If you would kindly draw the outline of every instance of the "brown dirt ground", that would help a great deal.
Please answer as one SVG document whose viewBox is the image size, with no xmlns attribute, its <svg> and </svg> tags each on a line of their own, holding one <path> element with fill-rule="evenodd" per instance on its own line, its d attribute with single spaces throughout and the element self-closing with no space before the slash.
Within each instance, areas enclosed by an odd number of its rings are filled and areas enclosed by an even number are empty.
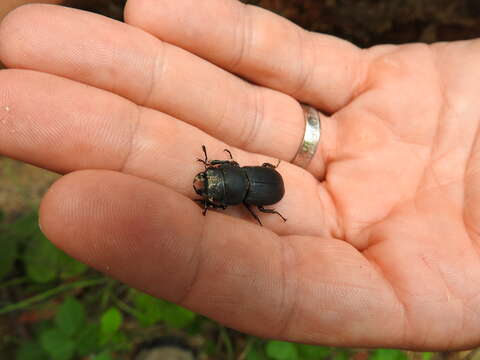
<svg viewBox="0 0 480 360">
<path fill-rule="evenodd" d="M 24 213 L 34 207 L 38 206 L 41 198 L 50 184 L 59 176 L 50 172 L 3 157 L 0 157 L 0 209 L 9 216 L 14 217 L 19 214 Z"/>
</svg>

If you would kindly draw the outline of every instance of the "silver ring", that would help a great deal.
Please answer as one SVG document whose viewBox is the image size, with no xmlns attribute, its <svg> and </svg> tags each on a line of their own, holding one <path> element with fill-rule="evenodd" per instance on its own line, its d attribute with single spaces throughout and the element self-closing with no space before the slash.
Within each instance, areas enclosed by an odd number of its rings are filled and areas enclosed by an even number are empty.
<svg viewBox="0 0 480 360">
<path fill-rule="evenodd" d="M 311 106 L 302 104 L 302 108 L 304 113 L 305 121 L 305 128 L 304 137 L 300 145 L 296 155 L 292 162 L 294 164 L 303 168 L 307 168 L 316 152 L 320 140 L 321 130 L 321 124 L 319 115 L 317 110 Z"/>
</svg>

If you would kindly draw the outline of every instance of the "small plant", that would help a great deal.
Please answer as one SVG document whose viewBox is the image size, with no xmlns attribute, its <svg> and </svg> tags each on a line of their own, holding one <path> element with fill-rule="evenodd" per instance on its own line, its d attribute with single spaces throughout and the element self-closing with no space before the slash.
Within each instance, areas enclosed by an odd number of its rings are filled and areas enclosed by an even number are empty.
<svg viewBox="0 0 480 360">
<path fill-rule="evenodd" d="M 160 299 L 155 298 L 147 294 L 132 290 L 131 295 L 135 308 L 134 315 L 142 326 L 146 327 L 151 326 L 157 323 L 162 322 L 173 328 L 180 329 L 184 328 L 191 324 L 196 319 L 196 314 L 184 308 Z"/>
<path fill-rule="evenodd" d="M 17 360 L 37 360 L 41 359 L 62 360 L 68 360 L 88 357 L 93 360 L 109 360 L 113 351 L 126 348 L 127 339 L 121 330 L 123 319 L 118 309 L 111 307 L 101 315 L 99 322 L 87 321 L 85 306 L 73 297 L 68 297 L 59 307 L 52 322 L 48 320 L 39 327 L 35 340 L 22 344 L 17 353 Z"/>
<path fill-rule="evenodd" d="M 59 279 L 66 279 L 83 274 L 89 267 L 73 259 L 57 248 L 42 234 L 38 227 L 38 216 L 37 212 L 31 212 L 19 218 L 11 224 L 0 223 L 0 242 L 2 245 L 2 250 L 0 253 L 0 280 L 8 275 L 14 270 L 14 266 L 17 260 L 20 260 L 23 265 L 25 273 L 31 282 L 36 283 L 47 283 Z"/>
<path fill-rule="evenodd" d="M 267 341 L 263 346 L 263 348 L 253 347 L 249 353 L 248 352 L 247 360 L 313 360 L 336 359 L 337 353 L 334 349 L 327 347 L 306 345 L 280 341 Z"/>
</svg>

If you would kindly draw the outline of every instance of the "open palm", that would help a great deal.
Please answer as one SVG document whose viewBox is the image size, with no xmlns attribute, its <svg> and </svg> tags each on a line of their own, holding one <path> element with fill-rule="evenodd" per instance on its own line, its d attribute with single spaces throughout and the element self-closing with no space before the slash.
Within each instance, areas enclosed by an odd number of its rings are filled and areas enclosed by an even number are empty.
<svg viewBox="0 0 480 360">
<path fill-rule="evenodd" d="M 0 153 L 65 174 L 47 193 L 41 207 L 41 227 L 48 237 L 71 255 L 131 285 L 211 317 L 231 327 L 260 336 L 329 345 L 401 347 L 423 349 L 452 349 L 480 344 L 480 266 L 478 246 L 480 210 L 479 78 L 480 43 L 476 41 L 427 45 L 380 46 L 363 51 L 335 37 L 308 33 L 274 14 L 230 0 L 188 1 L 131 0 L 126 7 L 126 25 L 92 14 L 54 6 L 22 6 L 5 19 L 0 28 L 0 60 L 12 69 L 0 72 Z M 202 216 L 191 182 L 200 169 L 201 145 L 205 143 L 211 159 L 224 158 L 227 147 L 242 166 L 283 160 L 278 170 L 285 179 L 286 196 L 274 207 L 289 219 L 286 223 L 274 215 L 260 214 L 264 227 L 258 226 L 244 209 L 232 208 Z M 307 171 L 290 164 L 303 136 L 304 122 L 299 102 L 306 102 L 333 116 L 322 116 L 321 146 Z"/>
</svg>

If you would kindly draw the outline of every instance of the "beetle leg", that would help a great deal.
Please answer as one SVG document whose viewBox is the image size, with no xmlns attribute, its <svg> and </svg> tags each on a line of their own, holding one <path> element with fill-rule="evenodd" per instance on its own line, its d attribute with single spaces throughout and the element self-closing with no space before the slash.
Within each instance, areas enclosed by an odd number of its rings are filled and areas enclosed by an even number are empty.
<svg viewBox="0 0 480 360">
<path fill-rule="evenodd" d="M 208 164 L 208 159 L 205 145 L 202 145 L 202 149 L 204 153 L 205 157 L 204 163 L 207 164 Z"/>
<path fill-rule="evenodd" d="M 268 163 L 264 163 L 263 162 L 262 167 L 272 168 L 274 169 L 278 167 L 281 161 L 282 160 L 278 160 L 278 161 L 277 165 L 275 165 Z"/>
<path fill-rule="evenodd" d="M 233 160 L 232 154 L 231 153 L 228 149 L 224 149 L 224 151 L 228 153 L 230 157 L 231 160 Z"/>
<path fill-rule="evenodd" d="M 220 209 L 225 210 L 227 207 L 223 205 L 219 205 L 212 203 L 207 204 L 209 205 L 209 207 L 216 209 Z"/>
<path fill-rule="evenodd" d="M 239 167 L 239 164 L 235 161 L 233 161 L 233 158 L 231 153 L 228 149 L 224 149 L 224 151 L 228 153 L 230 157 L 231 160 L 216 160 L 208 161 L 208 158 L 205 145 L 202 145 L 202 149 L 206 158 L 202 159 L 197 158 L 197 162 L 198 161 L 204 164 L 206 168 L 209 166 L 211 166 L 227 164 L 237 167 Z"/>
<path fill-rule="evenodd" d="M 222 165 L 227 164 L 231 165 L 235 167 L 239 167 L 239 165 L 238 163 L 234 161 L 222 160 L 213 160 L 209 162 L 209 165 Z"/>
<path fill-rule="evenodd" d="M 194 199 L 194 201 L 200 203 L 204 208 L 202 212 L 203 215 L 205 216 L 209 208 L 226 210 L 226 206 L 224 205 L 218 205 L 209 201 L 205 199 Z"/>
<path fill-rule="evenodd" d="M 248 204 L 244 203 L 245 206 L 253 217 L 257 220 L 261 227 L 262 225 L 263 227 L 263 225 L 260 220 L 258 216 L 256 215 Z"/>
<path fill-rule="evenodd" d="M 204 159 L 197 158 L 197 161 L 202 163 L 203 164 L 204 164 L 206 170 L 209 165 L 206 149 L 205 145 L 202 145 L 202 149 L 204 153 L 205 157 Z"/>
<path fill-rule="evenodd" d="M 205 165 L 206 169 L 209 164 L 206 162 L 205 161 L 205 160 L 198 158 L 197 157 L 197 161 L 200 162 Z"/>
<path fill-rule="evenodd" d="M 283 220 L 285 222 L 288 220 L 280 214 L 280 213 L 273 209 L 266 209 L 262 206 L 257 206 L 257 207 L 261 212 L 275 214 L 279 215 Z"/>
<path fill-rule="evenodd" d="M 206 216 L 206 211 L 207 213 L 208 207 L 207 202 L 203 199 L 194 199 L 194 201 L 199 203 L 204 206 L 203 207 L 202 215 L 205 216 Z"/>
<path fill-rule="evenodd" d="M 208 209 L 208 205 L 206 200 L 204 199 L 194 199 L 194 201 L 200 203 L 202 206 L 203 204 L 203 209 L 202 214 L 205 216 Z"/>
</svg>

